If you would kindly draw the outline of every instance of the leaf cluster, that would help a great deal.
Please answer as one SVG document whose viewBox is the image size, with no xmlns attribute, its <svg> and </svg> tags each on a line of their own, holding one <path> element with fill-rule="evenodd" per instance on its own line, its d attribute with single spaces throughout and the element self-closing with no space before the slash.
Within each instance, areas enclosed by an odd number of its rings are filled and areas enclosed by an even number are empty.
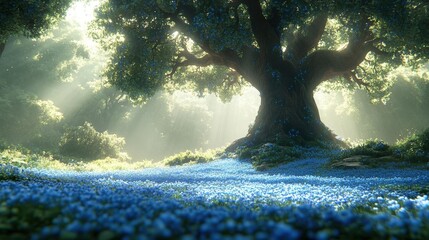
<svg viewBox="0 0 429 240">
<path fill-rule="evenodd" d="M 129 94 L 135 99 L 147 99 L 160 89 L 179 88 L 193 89 L 199 93 L 212 92 L 216 93 L 225 99 L 229 99 L 231 95 L 239 93 L 239 86 L 248 79 L 242 78 L 238 81 L 230 81 L 230 67 L 214 63 L 209 66 L 180 66 L 188 54 L 200 58 L 207 55 L 215 56 L 225 50 L 234 52 L 245 61 L 254 62 L 253 56 L 244 56 L 245 49 L 253 49 L 256 53 L 260 50 L 254 36 L 247 7 L 235 1 L 159 1 L 154 0 L 136 1 L 111 0 L 105 2 L 98 11 L 97 18 L 92 26 L 93 35 L 105 48 L 110 50 L 113 54 L 105 73 L 110 82 Z M 370 55 L 356 70 L 356 75 L 370 83 L 368 89 L 374 97 L 380 99 L 388 95 L 390 85 L 388 73 L 401 64 L 415 67 L 425 62 L 428 58 L 428 5 L 424 0 L 410 1 L 405 0 L 347 1 L 329 0 L 303 1 L 266 0 L 260 2 L 264 16 L 280 37 L 283 53 L 292 39 L 300 35 L 307 24 L 318 15 L 327 14 L 329 18 L 328 25 L 317 49 L 337 49 L 360 38 L 364 32 L 370 32 L 371 39 L 379 39 L 377 46 L 380 51 L 388 53 L 382 56 Z M 341 88 L 350 84 L 341 82 Z"/>
<path fill-rule="evenodd" d="M 61 18 L 65 13 L 72 1 L 70 0 L 22 0 L 18 1 L 0 1 L 0 42 L 4 42 L 8 37 L 16 35 L 23 35 L 27 37 L 33 38 L 41 36 L 44 32 Z"/>
<path fill-rule="evenodd" d="M 205 163 L 213 161 L 217 158 L 221 150 L 209 150 L 205 152 L 199 151 L 194 151 L 194 152 L 187 150 L 189 151 L 182 152 L 164 159 L 163 162 L 168 166 L 176 166 L 188 164 L 192 164 Z"/>
<path fill-rule="evenodd" d="M 106 131 L 102 133 L 95 130 L 93 126 L 89 123 L 85 122 L 82 126 L 74 127 L 68 129 L 63 135 L 59 144 L 59 153 L 68 156 L 81 158 L 87 160 L 92 160 L 104 158 L 109 157 L 120 157 L 123 148 L 125 144 L 125 140 L 122 138 L 114 134 L 110 134 Z"/>
<path fill-rule="evenodd" d="M 370 140 L 364 143 L 350 149 L 345 150 L 340 154 L 338 156 L 334 157 L 334 161 L 352 157 L 355 156 L 366 156 L 375 158 L 374 162 L 378 159 L 381 161 L 383 157 L 389 157 L 389 159 L 395 159 L 395 161 L 403 161 L 410 164 L 414 164 L 429 163 L 429 129 L 427 129 L 421 133 L 412 135 L 399 141 L 394 145 L 391 146 L 379 140 Z"/>
</svg>

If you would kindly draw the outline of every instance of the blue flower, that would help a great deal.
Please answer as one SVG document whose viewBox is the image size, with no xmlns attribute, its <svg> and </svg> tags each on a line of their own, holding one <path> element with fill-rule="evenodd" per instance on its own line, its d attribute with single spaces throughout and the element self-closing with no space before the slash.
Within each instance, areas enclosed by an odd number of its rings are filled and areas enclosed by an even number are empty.
<svg viewBox="0 0 429 240">
<path fill-rule="evenodd" d="M 429 227 L 429 198 L 406 188 L 410 185 L 429 184 L 429 174 L 426 170 L 406 169 L 398 171 L 394 169 L 332 170 L 322 168 L 328 159 L 318 157 L 316 149 L 307 149 L 305 155 L 309 158 L 286 164 L 278 168 L 262 172 L 255 171 L 250 163 L 231 159 L 224 159 L 205 164 L 181 167 L 144 169 L 135 171 L 93 172 L 76 172 L 33 169 L 18 169 L 8 166 L 0 165 L 0 173 L 12 172 L 21 176 L 21 181 L 0 181 L 0 210 L 31 206 L 44 209 L 60 209 L 59 215 L 54 217 L 37 232 L 32 233 L 34 239 L 56 238 L 63 231 L 79 234 L 96 234 L 107 230 L 125 238 L 174 238 L 181 236 L 188 238 L 239 238 L 254 237 L 258 239 L 275 238 L 297 239 L 306 237 L 316 239 L 334 238 L 348 229 L 372 236 L 391 236 L 395 238 L 408 238 L 420 233 Z"/>
</svg>

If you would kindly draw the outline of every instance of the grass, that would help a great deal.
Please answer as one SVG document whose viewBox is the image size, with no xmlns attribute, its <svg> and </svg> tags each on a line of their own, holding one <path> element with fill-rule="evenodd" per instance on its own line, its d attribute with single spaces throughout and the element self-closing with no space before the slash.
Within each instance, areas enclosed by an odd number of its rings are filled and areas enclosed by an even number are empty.
<svg viewBox="0 0 429 240">
<path fill-rule="evenodd" d="M 301 159 L 306 158 L 326 158 L 334 153 L 331 148 L 313 147 L 291 146 L 282 146 L 275 144 L 271 143 L 267 143 L 253 147 L 246 147 L 236 150 L 236 156 L 240 159 L 245 159 L 250 160 L 253 166 L 257 170 L 265 170 L 276 167 L 280 165 L 284 164 Z"/>
<path fill-rule="evenodd" d="M 270 143 L 268 143 L 255 147 L 238 149 L 237 154 L 240 159 L 250 159 L 255 169 L 259 170 L 263 170 L 267 169 L 272 168 L 281 164 L 293 161 L 302 157 L 302 152 L 292 147 L 285 147 Z"/>
<path fill-rule="evenodd" d="M 121 158 L 115 158 L 109 157 L 102 159 L 97 159 L 90 161 L 83 159 L 68 157 L 60 155 L 54 155 L 46 152 L 34 153 L 30 150 L 19 146 L 11 146 L 0 149 L 0 164 L 9 165 L 21 168 L 32 168 L 58 170 L 87 171 L 104 171 L 127 170 L 134 170 L 152 167 L 173 166 L 186 165 L 210 162 L 218 158 L 223 151 L 223 149 L 217 149 L 204 151 L 187 151 L 168 157 L 161 161 L 157 162 L 146 160 L 132 162 Z M 0 173 L 0 181 L 2 177 Z"/>
<path fill-rule="evenodd" d="M 44 152 L 40 153 L 34 153 L 29 150 L 22 147 L 14 146 L 3 149 L 0 153 L 0 164 L 10 165 L 22 168 L 35 168 L 42 169 L 63 170 L 86 171 L 102 171 L 125 170 L 132 170 L 151 167 L 161 166 L 161 164 L 146 160 L 135 162 L 126 161 L 120 158 L 113 158 L 109 157 L 102 159 L 98 159 L 91 161 L 84 160 L 76 158 L 65 157 Z"/>
<path fill-rule="evenodd" d="M 329 149 L 325 149 L 314 147 L 282 146 L 272 143 L 268 143 L 253 147 L 240 148 L 233 157 L 250 160 L 256 170 L 263 170 L 271 168 L 293 161 L 304 158 L 313 157 L 331 157 L 332 160 L 330 164 L 339 163 L 345 159 L 355 156 L 363 156 L 358 160 L 366 166 L 375 167 L 392 162 L 399 163 L 405 163 L 406 166 L 413 165 L 429 165 L 429 129 L 420 134 L 416 134 L 397 142 L 397 144 L 390 146 L 379 140 L 370 140 L 364 143 L 343 151 L 339 153 L 333 152 Z M 200 150 L 192 151 L 187 151 L 168 157 L 161 161 L 156 163 L 147 160 L 132 162 L 120 157 L 116 158 L 109 157 L 102 159 L 97 159 L 90 161 L 83 159 L 67 157 L 43 152 L 35 153 L 25 148 L 18 146 L 6 146 L 3 142 L 0 145 L 0 164 L 5 164 L 23 168 L 35 168 L 59 170 L 94 171 L 131 170 L 153 167 L 186 165 L 209 162 L 221 157 L 223 153 L 223 149 L 208 150 L 204 152 Z"/>
<path fill-rule="evenodd" d="M 396 145 L 393 150 L 395 155 L 397 155 L 401 158 L 407 161 L 412 162 L 420 162 L 429 163 L 429 128 L 419 134 L 414 134 L 411 136 L 402 140 L 398 141 Z"/>
<path fill-rule="evenodd" d="M 378 167 L 385 164 L 394 163 L 402 163 L 402 166 L 427 166 L 429 163 L 429 129 L 427 129 L 419 134 L 413 134 L 413 135 L 398 141 L 397 143 L 391 146 L 385 143 L 381 140 L 369 140 L 352 148 L 344 150 L 339 154 L 333 157 L 330 165 L 340 163 L 345 159 L 360 156 L 359 161 L 366 166 L 371 167 Z"/>
<path fill-rule="evenodd" d="M 165 165 L 170 166 L 188 165 L 191 164 L 205 163 L 210 162 L 218 158 L 223 151 L 223 149 L 213 149 L 215 150 L 199 151 L 197 150 L 193 152 L 188 150 L 166 158 L 162 161 Z"/>
</svg>

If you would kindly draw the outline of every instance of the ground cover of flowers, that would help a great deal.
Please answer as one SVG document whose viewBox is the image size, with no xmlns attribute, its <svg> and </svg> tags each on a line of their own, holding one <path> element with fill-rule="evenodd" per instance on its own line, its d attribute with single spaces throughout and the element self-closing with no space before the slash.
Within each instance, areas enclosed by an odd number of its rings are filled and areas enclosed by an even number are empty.
<svg viewBox="0 0 429 240">
<path fill-rule="evenodd" d="M 119 239 L 395 239 L 429 239 L 429 200 L 425 194 L 429 184 L 429 171 L 414 169 L 393 169 L 335 170 L 322 168 L 327 159 L 311 159 L 299 160 L 268 171 L 255 171 L 250 163 L 232 159 L 223 159 L 208 163 L 188 166 L 156 168 L 128 171 L 102 172 L 76 172 L 18 168 L 8 165 L 0 165 L 0 239 L 7 239 Z"/>
</svg>

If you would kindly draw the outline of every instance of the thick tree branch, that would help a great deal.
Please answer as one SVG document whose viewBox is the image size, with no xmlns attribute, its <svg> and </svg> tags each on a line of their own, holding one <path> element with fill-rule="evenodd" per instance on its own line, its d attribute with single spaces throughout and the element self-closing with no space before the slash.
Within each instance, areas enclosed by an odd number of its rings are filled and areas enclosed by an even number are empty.
<svg viewBox="0 0 429 240">
<path fill-rule="evenodd" d="M 274 19 L 271 20 L 275 22 L 270 23 L 263 14 L 262 8 L 259 0 L 241 0 L 247 6 L 251 24 L 252 31 L 260 50 L 259 54 L 258 61 L 259 66 L 264 67 L 270 66 L 269 67 L 278 71 L 283 75 L 287 74 L 291 75 L 295 73 L 295 68 L 291 62 L 283 59 L 279 34 L 276 31 L 276 24 Z M 256 77 L 261 73 L 258 71 Z"/>
<path fill-rule="evenodd" d="M 202 67 L 206 67 L 212 65 L 225 65 L 224 61 L 222 59 L 214 57 L 210 55 L 206 55 L 200 58 L 198 58 L 188 52 L 189 53 L 182 53 L 179 55 L 183 56 L 187 59 L 180 61 L 180 57 L 172 68 L 172 71 L 166 76 L 171 77 L 177 72 L 177 70 L 181 67 L 195 66 Z"/>
<path fill-rule="evenodd" d="M 278 37 L 281 38 L 280 26 L 281 24 L 282 17 L 280 12 L 278 8 L 274 7 L 272 7 L 268 14 L 267 19 L 268 22 L 273 28 Z"/>
<path fill-rule="evenodd" d="M 286 53 L 286 58 L 295 63 L 297 63 L 303 59 L 308 53 L 310 51 L 315 48 L 318 44 L 325 30 L 326 25 L 327 21 L 327 15 L 319 15 L 305 28 L 303 32 L 301 32 L 295 36 L 290 44 L 288 45 Z"/>
<path fill-rule="evenodd" d="M 375 39 L 364 41 L 362 37 L 360 42 L 356 41 L 352 42 L 344 49 L 339 51 L 329 50 L 319 50 L 314 52 L 304 59 L 301 69 L 303 71 L 307 71 L 306 82 L 310 89 L 314 89 L 323 81 L 339 76 L 349 76 L 354 81 L 361 85 L 366 85 L 355 76 L 349 74 L 359 66 L 361 62 L 365 60 L 366 55 L 370 52 L 374 52 L 376 54 L 388 54 L 388 53 L 381 51 L 373 45 L 381 40 Z"/>
<path fill-rule="evenodd" d="M 261 62 L 262 60 L 261 55 L 257 48 L 252 46 L 248 46 L 243 48 L 243 56 L 242 58 L 243 60 L 240 67 L 241 71 L 236 71 L 239 73 L 249 82 L 257 89 L 260 89 L 262 85 L 261 82 L 264 69 L 263 63 Z"/>
<path fill-rule="evenodd" d="M 343 77 L 347 79 L 352 82 L 353 82 L 359 85 L 360 86 L 364 86 L 368 91 L 369 89 L 369 84 L 363 81 L 363 79 L 359 78 L 357 75 L 356 71 L 349 71 L 351 72 L 344 73 Z"/>
<path fill-rule="evenodd" d="M 242 59 L 238 56 L 237 52 L 231 49 L 226 48 L 221 51 L 214 51 L 210 46 L 207 40 L 202 39 L 198 32 L 194 31 L 191 27 L 191 25 L 196 14 L 196 10 L 192 6 L 188 5 L 179 4 L 177 13 L 165 13 L 175 24 L 175 28 L 180 32 L 192 39 L 195 43 L 199 45 L 203 50 L 214 58 L 225 58 L 223 62 L 225 66 L 238 70 Z M 186 23 L 182 18 L 178 15 L 182 15 L 186 19 Z"/>
<path fill-rule="evenodd" d="M 301 71 L 305 73 L 305 82 L 309 89 L 313 90 L 323 81 L 339 76 L 347 76 L 360 85 L 364 85 L 362 81 L 354 74 L 352 74 L 365 58 L 368 53 L 371 52 L 378 55 L 386 56 L 388 53 L 382 51 L 375 46 L 382 40 L 374 37 L 370 29 L 372 23 L 369 17 L 364 14 L 362 14 L 358 24 L 358 28 L 356 32 L 349 37 L 349 42 L 346 48 L 338 51 L 328 50 L 318 50 L 310 54 L 304 58 L 300 67 Z"/>
<path fill-rule="evenodd" d="M 244 4 L 248 7 L 248 11 L 250 16 L 251 25 L 253 33 L 261 51 L 268 57 L 271 57 L 276 51 L 280 51 L 280 37 L 276 34 L 276 30 L 270 24 L 265 17 L 262 12 L 262 8 L 260 4 L 259 0 L 243 0 Z"/>
</svg>

